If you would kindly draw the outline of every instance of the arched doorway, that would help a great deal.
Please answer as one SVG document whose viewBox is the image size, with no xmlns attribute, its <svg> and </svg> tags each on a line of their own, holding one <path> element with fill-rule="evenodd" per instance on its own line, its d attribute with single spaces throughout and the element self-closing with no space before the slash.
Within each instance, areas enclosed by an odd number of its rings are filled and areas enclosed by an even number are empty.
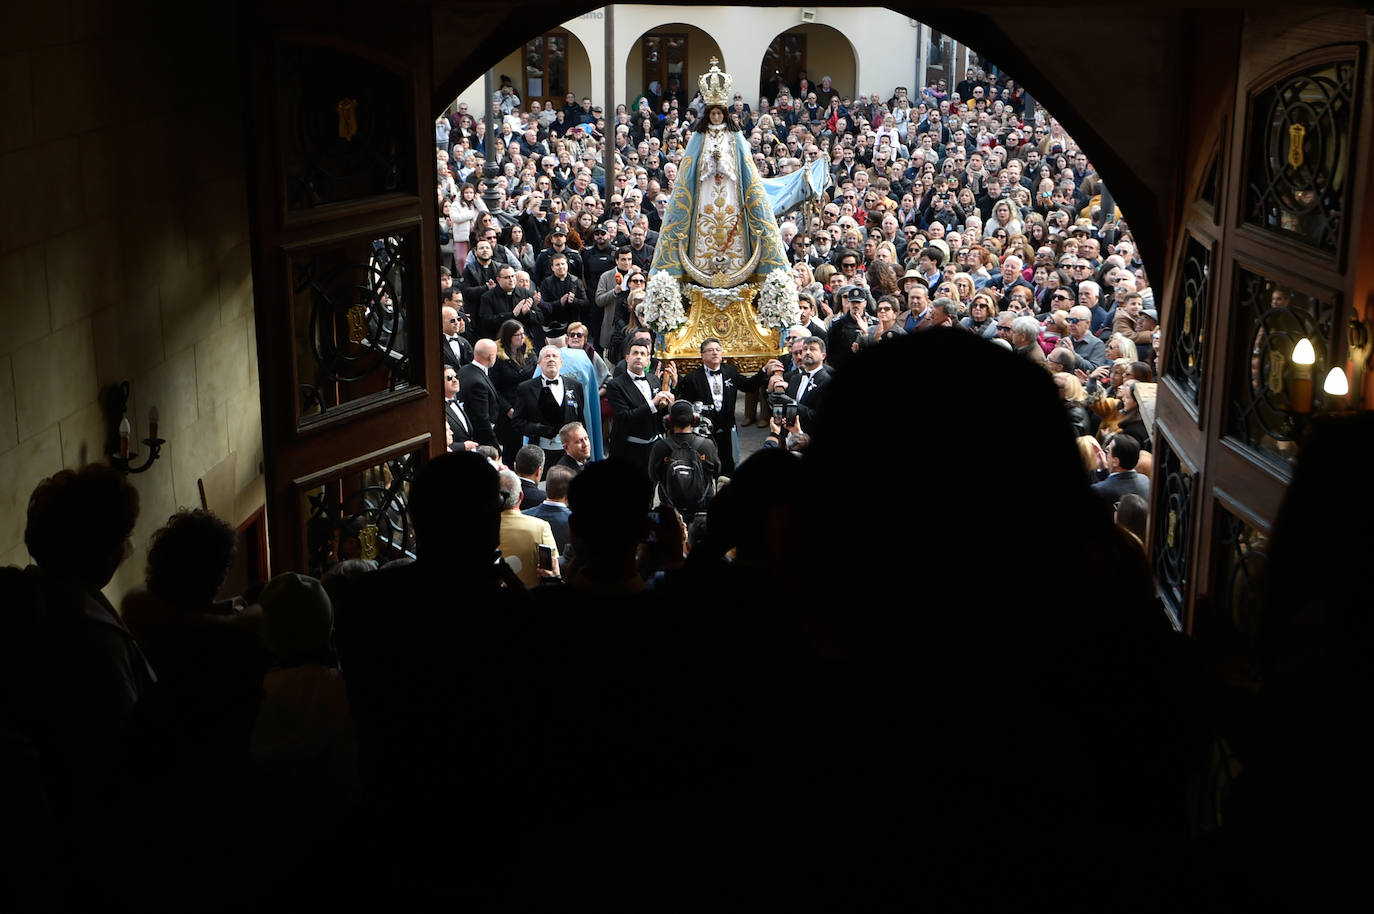
<svg viewBox="0 0 1374 914">
<path fill-rule="evenodd" d="M 524 98 L 527 104 L 538 99 L 542 105 L 564 105 L 569 91 L 579 98 L 590 92 L 592 79 L 590 60 L 586 48 L 578 38 L 562 28 L 549 30 L 526 41 L 521 51 Z"/>
<path fill-rule="evenodd" d="M 645 31 L 629 45 L 625 67 L 625 95 L 627 104 L 632 104 L 640 95 L 649 94 L 653 83 L 659 84 L 659 97 L 669 97 L 676 87 L 676 97 L 684 107 L 695 94 L 695 76 L 709 70 L 709 60 L 714 57 L 725 63 L 719 44 L 709 33 L 695 26 L 680 22 L 658 25 Z"/>
<path fill-rule="evenodd" d="M 503 78 L 509 78 L 527 108 L 532 101 L 539 101 L 541 106 L 563 107 L 570 92 L 578 99 L 597 93 L 599 87 L 594 86 L 590 56 L 586 46 L 576 35 L 562 27 L 554 27 L 531 36 L 508 53 L 492 67 L 498 86 Z M 456 98 L 467 103 L 479 113 L 483 106 L 483 81 L 479 78 L 461 91 Z M 452 99 L 444 99 L 445 104 L 451 103 Z"/>
<path fill-rule="evenodd" d="M 817 23 L 806 23 L 789 29 L 775 36 L 765 52 L 761 62 L 758 91 L 761 96 L 775 100 L 780 79 L 796 97 L 801 89 L 800 81 L 804 76 L 812 87 L 820 84 L 823 77 L 829 76 L 836 90 L 851 95 L 857 92 L 857 59 L 853 45 L 843 33 L 830 26 Z"/>
</svg>

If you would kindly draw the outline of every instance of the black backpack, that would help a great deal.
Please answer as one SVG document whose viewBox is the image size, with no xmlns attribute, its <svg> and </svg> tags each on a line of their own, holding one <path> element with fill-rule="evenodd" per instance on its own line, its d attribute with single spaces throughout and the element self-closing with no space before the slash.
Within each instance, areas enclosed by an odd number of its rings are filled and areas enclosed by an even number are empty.
<svg viewBox="0 0 1374 914">
<path fill-rule="evenodd" d="M 703 507 L 709 498 L 710 492 L 705 470 L 705 456 L 696 450 L 696 435 L 684 442 L 672 435 L 667 439 L 672 449 L 665 459 L 667 470 L 663 482 L 664 497 L 686 517 L 694 514 Z"/>
</svg>

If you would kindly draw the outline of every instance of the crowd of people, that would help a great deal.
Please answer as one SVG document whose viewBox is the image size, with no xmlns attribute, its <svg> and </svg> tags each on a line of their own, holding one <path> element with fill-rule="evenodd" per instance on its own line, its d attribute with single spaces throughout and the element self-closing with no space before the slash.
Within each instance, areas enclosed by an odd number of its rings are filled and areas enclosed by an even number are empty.
<svg viewBox="0 0 1374 914">
<path fill-rule="evenodd" d="M 675 907 L 1184 909 L 1266 898 L 1257 842 L 1200 848 L 1188 814 L 1208 748 L 1199 671 L 1160 609 L 1142 548 L 1158 338 L 1152 297 L 1124 224 L 1092 206 L 1101 185 L 1058 125 L 1018 106 L 1019 89 L 974 70 L 960 86 L 851 101 L 825 81 L 736 108 L 768 170 L 826 154 L 837 183 L 815 214 L 793 213 L 782 226 L 801 292 L 802 321 L 784 334 L 778 357 L 750 375 L 725 362 L 720 340 L 704 340 L 696 372 L 661 363 L 637 318 L 658 195 L 671 187 L 681 99 L 646 99 L 639 122 L 617 111 L 622 160 L 604 171 L 591 145 L 602 125 L 589 98 L 550 113 L 501 96 L 506 184 L 499 213 L 481 211 L 470 182 L 483 138 L 461 106 L 440 142 L 440 191 L 448 209 L 443 354 L 449 453 L 424 463 L 406 494 L 416 553 L 385 563 L 349 558 L 316 579 L 290 573 L 223 600 L 235 533 L 207 511 L 178 511 L 148 549 L 146 585 L 115 607 L 100 593 L 129 554 L 138 491 L 108 466 L 64 471 L 41 483 L 29 501 L 24 541 L 35 564 L 0 575 L 6 610 L 0 736 L 9 832 L 27 839 L 8 861 L 31 908 L 242 910 L 247 904 L 461 904 L 477 910 L 546 910 L 585 900 L 607 910 Z M 756 397 L 772 432 L 764 449 L 743 459 L 733 434 L 740 394 Z M 1300 511 L 1274 531 L 1275 566 L 1305 586 Z M 1295 492 L 1336 475 L 1298 463 Z M 966 378 L 989 395 L 972 404 Z"/>
<path fill-rule="evenodd" d="M 833 182 L 820 200 L 779 215 L 781 241 L 792 264 L 803 314 L 799 325 L 782 332 L 779 357 L 758 374 L 742 375 L 720 359 L 679 380 L 672 365 L 657 366 L 641 310 L 657 238 L 687 142 L 705 121 L 703 98 L 655 85 L 607 119 L 601 107 L 570 92 L 563 106 L 524 105 L 507 79 L 493 100 L 500 123 L 492 143 L 499 204 L 488 212 L 481 186 L 487 139 L 464 103 L 436 121 L 447 381 L 459 383 L 446 397 L 454 450 L 493 445 L 508 464 L 523 443 L 538 438 L 552 465 L 560 460 L 561 431 L 586 430 L 588 413 L 598 413 L 593 450 L 640 461 L 671 427 L 667 410 L 679 394 L 696 404 L 723 476 L 740 460 L 737 423 L 771 426 L 768 444 L 799 449 L 811 442 L 806 420 L 831 375 L 861 349 L 926 329 L 963 330 L 1022 355 L 1051 372 L 1080 441 L 1086 473 L 1113 507 L 1128 493 L 1148 503 L 1159 320 L 1152 289 L 1129 230 L 1083 151 L 1044 108 L 1027 109 L 1025 92 L 1010 78 L 972 66 L 952 90 L 942 80 L 911 95 L 906 87 L 850 97 L 825 77 L 813 85 L 803 71 L 794 85 L 778 77 L 754 106 L 737 91 L 727 114 L 747 140 L 761 176 L 785 175 L 823 157 Z M 532 377 L 550 344 L 593 370 L 566 369 L 583 381 L 577 408 L 555 417 L 548 400 L 516 402 L 516 387 Z M 610 383 L 628 370 L 637 378 L 650 374 L 644 396 Z M 648 358 L 630 359 L 636 336 L 649 341 Z M 606 130 L 612 131 L 614 162 L 602 162 Z M 1134 501 L 1128 512 L 1134 534 L 1144 535 Z M 785 415 L 776 405 L 783 396 L 796 401 Z M 736 416 L 736 391 L 744 391 L 743 417 Z M 468 370 L 475 363 L 492 383 Z"/>
</svg>

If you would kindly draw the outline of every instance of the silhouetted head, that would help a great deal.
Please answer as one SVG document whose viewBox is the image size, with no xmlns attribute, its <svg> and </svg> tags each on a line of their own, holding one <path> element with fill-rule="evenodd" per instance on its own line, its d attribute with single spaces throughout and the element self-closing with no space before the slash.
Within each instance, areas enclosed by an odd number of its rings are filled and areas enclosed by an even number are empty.
<svg viewBox="0 0 1374 914">
<path fill-rule="evenodd" d="M 167 524 L 154 533 L 148 553 L 146 582 L 149 592 L 183 609 L 202 609 L 210 603 L 225 580 L 234 551 L 236 535 L 234 529 L 211 512 L 201 509 L 179 511 L 168 520 Z"/>
<path fill-rule="evenodd" d="M 998 574 L 985 545 L 1015 547 L 1044 541 L 1047 516 L 1074 527 L 1076 541 L 1111 538 L 1111 517 L 1087 485 L 1070 424 L 1049 375 L 1028 360 L 966 333 L 911 334 L 858 354 L 836 373 L 809 429 L 813 442 L 805 457 L 809 490 L 828 493 L 806 519 L 808 528 L 854 560 L 849 573 L 831 578 L 840 591 L 824 598 L 830 606 L 843 605 L 849 619 L 860 624 L 909 626 L 909 636 L 929 617 L 962 625 L 971 619 L 973 602 L 998 613 L 1009 612 L 1005 604 L 1035 593 L 1019 575 Z M 901 605 L 859 605 L 845 596 L 857 582 L 869 585 L 868 562 L 889 570 L 894 580 L 910 587 L 911 600 Z M 891 465 L 900 466 L 903 490 L 882 498 L 864 458 L 877 454 L 888 455 Z M 1033 484 L 1048 514 L 998 483 L 1009 472 Z M 1081 588 L 1091 569 L 1086 558 L 1046 583 Z M 997 397 L 995 414 L 968 398 L 968 378 Z"/>
<path fill-rule="evenodd" d="M 794 510 L 802 494 L 803 466 L 799 457 L 780 448 L 770 448 L 756 452 L 738 466 L 730 481 L 711 502 L 708 514 L 708 558 L 716 558 L 731 548 L 735 549 L 737 561 L 754 563 L 767 561 L 778 548 L 786 549 L 796 533 Z"/>
<path fill-rule="evenodd" d="M 127 541 L 138 518 L 139 493 L 118 470 L 102 464 L 89 464 L 77 470 L 63 470 L 41 482 L 31 495 L 28 506 L 25 547 L 41 569 L 77 577 L 86 586 L 98 589 L 106 585 L 125 556 Z"/>
<path fill-rule="evenodd" d="M 569 485 L 569 529 L 577 550 L 579 562 L 596 558 L 633 557 L 636 546 L 647 536 L 647 513 L 651 505 L 653 490 L 644 469 L 619 457 L 589 464 Z"/>
<path fill-rule="evenodd" d="M 491 564 L 499 544 L 500 502 L 497 471 L 486 458 L 471 452 L 444 454 L 428 462 L 418 473 L 410 493 L 409 512 L 416 534 L 418 556 L 440 562 L 457 561 L 467 564 Z"/>
</svg>

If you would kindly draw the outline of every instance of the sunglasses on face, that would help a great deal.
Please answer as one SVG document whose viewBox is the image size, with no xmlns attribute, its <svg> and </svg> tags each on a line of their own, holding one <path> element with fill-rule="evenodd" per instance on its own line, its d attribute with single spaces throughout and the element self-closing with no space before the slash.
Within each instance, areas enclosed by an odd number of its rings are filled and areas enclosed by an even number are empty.
<svg viewBox="0 0 1374 914">
<path fill-rule="evenodd" d="M 448 374 L 444 376 L 446 381 L 451 381 L 457 379 L 457 376 L 453 374 Z"/>
</svg>

